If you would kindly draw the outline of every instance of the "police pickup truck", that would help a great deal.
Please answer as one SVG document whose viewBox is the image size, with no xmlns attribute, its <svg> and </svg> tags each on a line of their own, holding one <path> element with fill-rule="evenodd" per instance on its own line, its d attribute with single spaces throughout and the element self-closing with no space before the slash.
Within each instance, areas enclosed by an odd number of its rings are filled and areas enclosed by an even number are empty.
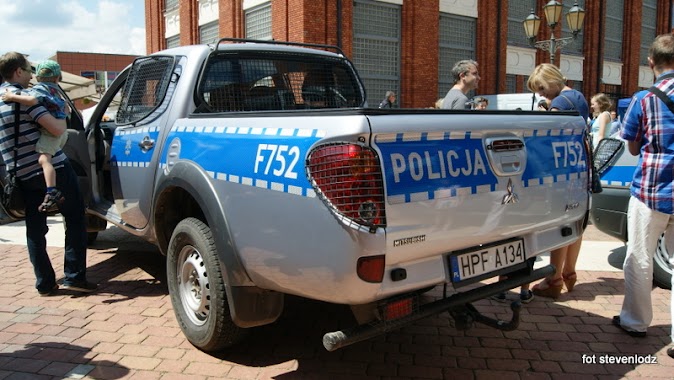
<svg viewBox="0 0 674 380">
<path fill-rule="evenodd" d="M 490 111 L 483 112 L 423 109 L 378 110 L 367 107 L 364 87 L 354 67 L 339 48 L 317 45 L 223 39 L 216 44 L 178 47 L 139 58 L 117 77 L 82 130 L 71 130 L 66 149 L 87 194 L 90 238 L 109 223 L 156 244 L 167 259 L 168 288 L 176 317 L 188 341 L 204 351 L 215 351 L 239 342 L 251 328 L 275 322 L 283 310 L 285 294 L 350 306 L 356 318 L 353 327 L 325 333 L 322 344 L 330 351 L 396 329 L 430 315 L 448 311 L 458 328 L 469 328 L 474 321 L 502 329 L 517 328 L 520 304 L 513 302 L 511 321 L 498 321 L 482 314 L 472 303 L 550 274 L 553 267 L 533 268 L 537 255 L 577 240 L 589 208 L 587 152 L 584 147 L 584 120 L 576 112 Z M 436 286 L 445 288 L 440 299 L 421 295 Z M 508 275 L 506 280 L 496 281 L 497 275 Z"/>
</svg>

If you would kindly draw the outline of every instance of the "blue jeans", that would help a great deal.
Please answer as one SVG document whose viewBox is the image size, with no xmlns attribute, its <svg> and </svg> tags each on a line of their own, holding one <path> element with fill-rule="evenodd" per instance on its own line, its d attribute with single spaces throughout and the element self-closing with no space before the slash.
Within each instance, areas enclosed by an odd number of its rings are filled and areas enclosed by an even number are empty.
<svg viewBox="0 0 674 380">
<path fill-rule="evenodd" d="M 86 260 L 87 238 L 84 200 L 83 200 L 76 175 L 70 164 L 66 159 L 64 167 L 56 169 L 56 184 L 66 200 L 58 207 L 65 220 L 64 284 L 71 284 L 82 283 L 86 281 Z M 50 291 L 56 283 L 55 273 L 46 250 L 46 235 L 48 230 L 46 213 L 38 212 L 38 207 L 44 200 L 46 189 L 44 175 L 40 175 L 19 182 L 24 198 L 26 209 L 26 216 L 25 220 L 27 244 L 30 260 L 33 266 L 36 279 L 36 288 L 40 291 Z"/>
</svg>

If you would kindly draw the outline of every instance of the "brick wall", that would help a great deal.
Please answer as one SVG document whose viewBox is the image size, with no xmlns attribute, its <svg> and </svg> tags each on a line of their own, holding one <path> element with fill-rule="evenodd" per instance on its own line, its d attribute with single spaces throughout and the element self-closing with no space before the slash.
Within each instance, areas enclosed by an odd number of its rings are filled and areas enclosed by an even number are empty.
<svg viewBox="0 0 674 380">
<path fill-rule="evenodd" d="M 163 10 L 163 0 L 145 0 L 145 9 L 146 49 L 148 53 L 155 52 L 165 48 L 165 28 Z"/>
<path fill-rule="evenodd" d="M 63 71 L 80 76 L 83 71 L 111 71 L 120 72 L 127 66 L 132 63 L 137 56 L 133 55 L 124 55 L 74 52 L 58 52 L 51 58 L 59 63 Z M 95 106 L 97 103 L 90 102 L 86 102 L 82 99 L 78 99 L 74 101 L 76 109 L 83 110 Z"/>
<path fill-rule="evenodd" d="M 401 93 L 399 97 L 401 101 L 400 107 L 412 107 L 425 108 L 433 106 L 436 100 L 438 90 L 439 38 L 438 32 L 439 28 L 439 0 L 429 0 L 422 2 L 404 2 L 402 9 L 402 28 L 401 39 L 402 43 L 401 50 L 402 55 L 401 66 Z"/>
<path fill-rule="evenodd" d="M 198 7 L 197 0 L 181 0 L 179 8 L 180 26 L 180 45 L 190 45 L 199 43 L 198 18 Z"/>
<path fill-rule="evenodd" d="M 220 0 L 219 5 L 219 32 L 221 37 L 243 38 L 245 35 L 243 12 L 243 0 Z"/>
<path fill-rule="evenodd" d="M 401 99 L 403 107 L 426 107 L 433 103 L 437 94 L 438 50 L 438 20 L 439 0 L 405 0 L 403 4 L 401 60 Z M 353 34 L 353 0 L 272 0 L 272 37 L 276 40 L 339 45 L 348 56 L 352 54 Z M 478 94 L 493 94 L 505 91 L 505 70 L 507 55 L 507 16 L 508 2 L 517 0 L 486 0 L 477 2 L 478 11 L 477 30 L 477 59 L 480 65 L 481 82 Z M 602 62 L 601 49 L 603 7 L 608 0 L 587 0 L 584 30 L 584 53 L 583 92 L 588 96 L 604 89 L 601 79 Z M 630 94 L 638 89 L 639 55 L 641 24 L 642 0 L 625 0 L 622 87 L 623 94 Z M 146 40 L 148 53 L 155 52 L 165 47 L 163 5 L 163 0 L 146 0 Z M 244 37 L 243 0 L 219 0 L 220 37 Z M 182 0 L 180 12 L 181 44 L 199 43 L 197 0 Z M 657 33 L 671 32 L 671 14 L 667 12 L 658 12 Z M 549 53 L 537 49 L 536 64 L 549 62 Z M 669 10 L 674 0 L 658 0 L 658 9 Z M 526 76 L 518 76 L 517 81 L 517 91 L 525 91 Z M 550 29 L 542 25 L 538 38 L 550 39 Z M 537 1 L 535 13 L 540 15 L 545 1 Z M 560 35 L 560 26 L 556 27 L 556 36 Z M 559 62 L 560 56 L 557 52 L 555 62 Z M 341 18 L 337 13 L 341 7 Z"/>
<path fill-rule="evenodd" d="M 494 6 L 498 6 L 508 8 L 508 0 L 498 0 L 487 2 L 478 2 L 478 14 L 484 16 L 477 18 L 477 36 L 476 57 L 479 67 L 479 71 L 481 78 L 477 93 L 482 94 L 493 94 L 505 92 L 507 41 L 507 12 L 493 12 Z"/>
</svg>

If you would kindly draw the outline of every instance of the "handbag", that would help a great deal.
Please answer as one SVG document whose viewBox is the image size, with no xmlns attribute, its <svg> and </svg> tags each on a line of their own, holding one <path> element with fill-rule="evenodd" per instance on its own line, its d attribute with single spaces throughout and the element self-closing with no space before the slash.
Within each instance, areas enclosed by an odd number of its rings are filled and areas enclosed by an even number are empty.
<svg viewBox="0 0 674 380">
<path fill-rule="evenodd" d="M 593 151 L 591 147 L 592 142 L 592 137 L 590 133 L 588 128 L 586 128 L 583 134 L 583 138 L 586 150 L 588 154 L 588 163 L 590 167 L 590 189 L 593 194 L 601 193 L 603 190 L 601 182 L 600 176 L 594 163 Z M 572 110 L 576 110 L 574 103 L 570 99 L 564 95 L 560 94 L 572 107 Z"/>
<path fill-rule="evenodd" d="M 19 180 L 16 176 L 18 148 L 19 125 L 20 119 L 20 111 L 18 103 L 14 103 L 14 139 L 13 168 L 7 170 L 7 174 L 4 181 L 3 190 L 0 194 L 0 200 L 5 211 L 8 215 L 17 219 L 25 217 L 25 205 L 21 189 L 19 184 Z"/>
</svg>

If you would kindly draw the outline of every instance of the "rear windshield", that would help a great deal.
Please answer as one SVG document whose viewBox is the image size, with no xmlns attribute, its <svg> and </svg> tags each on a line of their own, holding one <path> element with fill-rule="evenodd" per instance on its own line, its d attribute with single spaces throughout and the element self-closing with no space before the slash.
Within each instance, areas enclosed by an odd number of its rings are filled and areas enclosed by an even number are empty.
<svg viewBox="0 0 674 380">
<path fill-rule="evenodd" d="M 361 107 L 364 101 L 363 93 L 353 69 L 348 60 L 335 57 L 315 56 L 292 54 L 268 53 L 214 52 L 208 59 L 197 90 L 197 112 L 260 111 Z"/>
</svg>

